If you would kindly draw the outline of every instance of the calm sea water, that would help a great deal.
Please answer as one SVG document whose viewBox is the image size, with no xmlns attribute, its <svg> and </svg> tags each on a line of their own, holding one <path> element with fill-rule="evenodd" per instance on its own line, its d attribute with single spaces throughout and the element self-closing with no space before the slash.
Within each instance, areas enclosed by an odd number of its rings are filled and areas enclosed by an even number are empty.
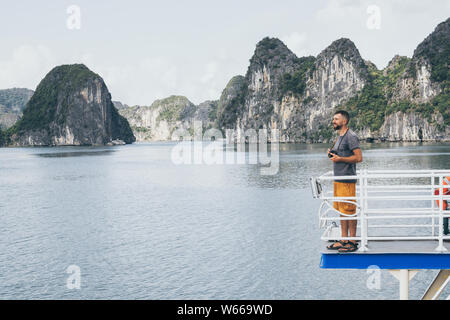
<svg viewBox="0 0 450 320">
<path fill-rule="evenodd" d="M 249 164 L 208 165 L 204 164 L 176 165 L 170 160 L 174 143 L 153 143 L 111 147 L 0 148 L 0 299 L 330 299 L 396 299 L 398 295 L 397 281 L 383 270 L 380 290 L 369 290 L 366 285 L 369 274 L 364 270 L 324 270 L 319 268 L 321 242 L 317 214 L 319 202 L 311 197 L 307 178 L 331 170 L 331 164 L 325 155 L 326 145 L 289 144 L 280 146 L 280 168 L 278 174 L 270 176 L 261 175 L 259 165 Z M 392 143 L 363 145 L 364 162 L 358 168 L 385 169 L 431 168 L 450 169 L 450 143 L 423 144 Z M 419 272 L 411 284 L 411 298 L 419 298 L 436 271 Z M 72 265 L 79 266 L 81 273 L 81 289 L 69 289 L 67 268 Z"/>
</svg>

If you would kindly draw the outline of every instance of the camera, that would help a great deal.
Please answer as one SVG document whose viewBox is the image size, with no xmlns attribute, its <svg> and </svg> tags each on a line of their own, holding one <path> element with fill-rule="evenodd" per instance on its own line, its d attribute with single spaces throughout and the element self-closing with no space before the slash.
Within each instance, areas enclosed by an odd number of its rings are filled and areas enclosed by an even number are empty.
<svg viewBox="0 0 450 320">
<path fill-rule="evenodd" d="M 338 155 L 338 152 L 335 150 L 330 150 L 328 154 L 328 157 L 331 158 L 333 154 L 334 155 Z"/>
</svg>

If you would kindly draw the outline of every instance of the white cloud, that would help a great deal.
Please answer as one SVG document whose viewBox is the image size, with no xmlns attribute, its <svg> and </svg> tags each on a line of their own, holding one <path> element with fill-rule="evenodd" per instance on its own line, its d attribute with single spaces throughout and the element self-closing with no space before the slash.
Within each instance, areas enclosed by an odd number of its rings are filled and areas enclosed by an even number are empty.
<svg viewBox="0 0 450 320">
<path fill-rule="evenodd" d="M 318 37 L 325 38 L 330 42 L 342 37 L 350 38 L 355 44 L 364 59 L 372 60 L 379 68 L 385 67 L 395 54 L 412 56 L 414 50 L 421 41 L 441 22 L 448 18 L 449 12 L 442 9 L 449 2 L 445 0 L 435 0 L 432 5 L 425 1 L 418 1 L 392 0 L 388 1 L 374 0 L 364 0 L 360 1 L 352 0 L 343 1 L 335 0 L 328 0 L 323 8 L 319 9 L 314 16 L 314 21 L 311 27 L 314 33 L 309 36 L 320 41 Z M 367 10 L 370 6 L 379 8 L 379 24 L 374 24 L 374 11 Z"/>
<path fill-rule="evenodd" d="M 229 80 L 237 74 L 232 71 L 236 66 L 240 64 L 228 51 L 223 48 L 220 48 L 209 62 L 202 67 L 203 73 L 199 74 L 198 80 L 186 86 L 186 91 L 193 95 L 187 97 L 194 97 L 191 99 L 196 99 L 196 103 L 202 102 L 205 100 L 215 100 L 219 99 L 222 92 Z"/>
<path fill-rule="evenodd" d="M 34 90 L 39 83 L 51 69 L 61 64 L 82 63 L 102 77 L 115 100 L 119 99 L 127 103 L 151 104 L 156 99 L 171 95 L 178 89 L 179 79 L 178 68 L 166 58 L 157 57 L 143 59 L 132 64 L 118 65 L 112 65 L 110 61 L 102 60 L 90 53 L 82 53 L 63 60 L 57 59 L 50 49 L 42 45 L 21 45 L 13 50 L 10 57 L 0 61 L 0 88 L 24 87 Z"/>
<path fill-rule="evenodd" d="M 204 66 L 205 72 L 200 78 L 200 82 L 197 86 L 206 87 L 207 95 L 203 97 L 206 99 L 213 100 L 218 99 L 221 93 L 222 88 L 218 88 L 220 81 L 218 81 L 222 70 L 220 70 L 221 66 L 220 62 L 216 61 L 211 61 Z M 227 59 L 222 55 L 221 57 L 225 60 Z"/>
<path fill-rule="evenodd" d="M 345 1 L 339 0 L 329 0 L 324 8 L 318 10 L 315 16 L 317 22 L 333 30 L 339 30 L 346 29 L 355 31 L 355 28 L 364 28 L 365 24 L 364 22 L 367 18 L 366 10 L 368 6 L 373 5 L 373 1 L 357 1 L 349 0 Z"/>
<path fill-rule="evenodd" d="M 212 80 L 213 80 L 217 73 L 219 65 L 218 64 L 216 61 L 212 61 L 208 63 L 205 68 L 206 70 L 204 74 L 201 78 L 200 81 L 203 83 L 207 83 Z"/>
<path fill-rule="evenodd" d="M 21 45 L 13 50 L 10 57 L 4 60 L 0 61 L 0 88 L 24 87 L 29 88 L 34 90 L 37 85 L 40 81 L 55 65 L 56 60 L 50 49 L 42 45 Z"/>
<path fill-rule="evenodd" d="M 154 100 L 166 97 L 175 93 L 178 88 L 178 68 L 166 58 L 158 57 L 146 58 L 135 63 L 117 66 L 111 66 L 108 62 L 104 63 L 92 63 L 93 66 L 98 65 L 98 73 L 102 76 L 110 91 L 114 100 L 119 100 L 125 103 L 130 104 L 150 105 Z"/>
<path fill-rule="evenodd" d="M 342 23 L 344 18 L 348 19 L 361 14 L 361 8 L 363 5 L 363 1 L 349 1 L 329 0 L 324 8 L 319 9 L 315 15 L 318 20 L 324 22 L 332 20 L 339 19 Z"/>
<path fill-rule="evenodd" d="M 306 33 L 304 32 L 300 33 L 298 32 L 294 32 L 286 36 L 281 37 L 281 41 L 287 45 L 289 49 L 295 53 L 298 57 L 301 57 L 307 55 L 307 50 L 305 49 L 305 45 L 307 38 Z"/>
</svg>

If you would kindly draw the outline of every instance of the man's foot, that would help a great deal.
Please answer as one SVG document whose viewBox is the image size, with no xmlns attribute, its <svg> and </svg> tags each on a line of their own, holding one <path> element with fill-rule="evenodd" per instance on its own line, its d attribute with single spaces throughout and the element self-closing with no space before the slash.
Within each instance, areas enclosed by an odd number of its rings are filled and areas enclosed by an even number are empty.
<svg viewBox="0 0 450 320">
<path fill-rule="evenodd" d="M 342 241 L 337 241 L 328 246 L 327 247 L 328 250 L 338 250 L 338 249 L 343 247 L 345 243 L 341 240 Z"/>
<path fill-rule="evenodd" d="M 349 252 L 353 252 L 357 250 L 358 248 L 358 244 L 355 242 L 351 241 L 347 241 L 341 248 L 338 248 L 338 252 L 345 253 Z"/>
</svg>

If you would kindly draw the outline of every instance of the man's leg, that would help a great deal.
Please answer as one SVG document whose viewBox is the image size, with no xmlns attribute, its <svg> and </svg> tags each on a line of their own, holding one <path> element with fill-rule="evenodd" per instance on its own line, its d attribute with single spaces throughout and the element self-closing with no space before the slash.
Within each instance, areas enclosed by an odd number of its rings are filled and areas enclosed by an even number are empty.
<svg viewBox="0 0 450 320">
<path fill-rule="evenodd" d="M 356 183 L 338 183 L 336 190 L 336 196 L 341 197 L 354 197 L 356 194 Z M 357 220 L 354 219 L 350 220 L 341 220 L 341 231 L 343 237 L 356 237 Z M 339 212 L 344 213 L 340 216 L 348 218 L 356 213 L 356 205 L 352 203 L 346 202 L 339 202 Z M 347 240 L 351 242 L 344 244 L 343 248 L 338 249 L 339 252 L 352 252 L 356 250 L 356 240 Z M 357 200 L 352 199 L 346 199 L 346 201 L 355 202 Z"/>
<path fill-rule="evenodd" d="M 343 240 L 340 240 L 326 247 L 331 250 L 335 250 L 341 248 L 343 245 L 341 241 Z M 343 235 L 346 234 L 348 227 L 346 223 L 348 222 L 346 221 L 340 221 L 341 229 L 341 236 L 345 236 Z M 334 201 L 333 202 L 333 208 L 338 211 L 340 211 L 340 206 L 339 208 L 340 202 Z M 338 192 L 338 187 L 336 183 L 337 182 L 334 182 L 333 189 L 334 189 L 333 193 L 335 197 L 337 196 Z M 345 223 L 345 227 L 344 225 L 343 223 Z"/>
<path fill-rule="evenodd" d="M 349 225 L 350 237 L 356 237 L 357 224 L 357 220 L 349 220 Z"/>
<path fill-rule="evenodd" d="M 357 225 L 357 220 L 348 220 L 348 225 L 350 237 L 356 237 Z M 348 183 L 346 186 L 346 195 L 348 196 L 355 197 L 356 195 L 356 183 Z M 346 213 L 349 214 L 355 214 L 356 212 L 356 205 L 352 204 L 346 203 L 345 208 Z M 352 200 L 350 201 L 356 202 L 356 200 Z M 353 242 L 357 242 L 355 241 L 353 240 Z"/>
<path fill-rule="evenodd" d="M 348 237 L 349 223 L 348 225 L 349 220 L 340 220 L 341 233 L 341 237 Z M 343 184 L 338 182 L 334 182 L 334 193 L 333 193 L 335 197 L 340 197 L 345 195 L 345 192 L 343 195 Z M 341 212 L 346 213 L 344 212 L 343 211 L 343 202 L 334 201 L 333 206 L 335 209 Z M 348 216 L 344 215 L 340 215 L 341 218 L 345 218 Z"/>
<path fill-rule="evenodd" d="M 343 237 L 347 237 L 350 235 L 348 234 L 349 228 L 349 222 L 352 222 L 349 220 L 341 220 L 341 236 Z M 347 216 L 346 215 L 342 215 L 339 217 L 343 218 L 347 218 Z"/>
</svg>

